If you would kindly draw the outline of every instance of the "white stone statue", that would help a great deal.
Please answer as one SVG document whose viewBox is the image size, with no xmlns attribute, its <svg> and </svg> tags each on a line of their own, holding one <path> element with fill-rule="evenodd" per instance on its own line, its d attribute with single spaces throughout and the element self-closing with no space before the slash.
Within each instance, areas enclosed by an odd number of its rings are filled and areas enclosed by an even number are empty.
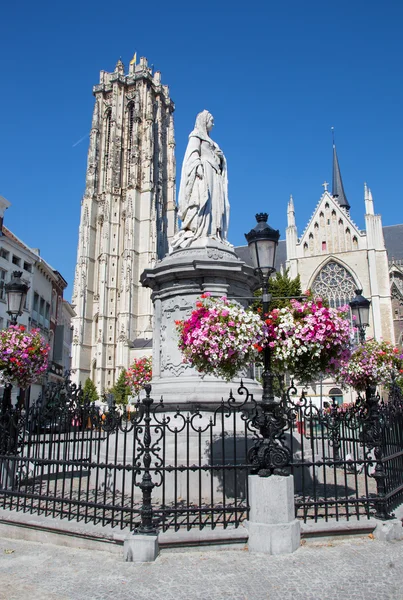
<svg viewBox="0 0 403 600">
<path fill-rule="evenodd" d="M 219 147 L 211 138 L 209 134 L 214 124 L 213 117 L 206 109 L 197 115 L 195 127 L 189 136 L 189 140 L 184 159 L 182 169 L 178 203 L 181 222 L 181 229 L 174 237 L 171 243 L 171 249 L 184 248 L 203 238 L 212 238 L 228 244 L 227 239 L 229 216 L 228 187 L 226 160 L 223 153 Z"/>
</svg>

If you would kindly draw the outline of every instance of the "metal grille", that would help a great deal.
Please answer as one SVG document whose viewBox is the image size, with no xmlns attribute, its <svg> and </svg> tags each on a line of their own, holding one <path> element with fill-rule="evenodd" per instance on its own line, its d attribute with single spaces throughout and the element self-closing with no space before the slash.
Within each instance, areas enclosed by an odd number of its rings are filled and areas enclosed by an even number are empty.
<svg viewBox="0 0 403 600">
<path fill-rule="evenodd" d="M 4 401 L 0 419 L 0 506 L 15 510 L 145 532 L 170 529 L 237 526 L 249 516 L 248 475 L 256 471 L 256 447 L 275 453 L 285 448 L 290 459 L 283 471 L 294 475 L 296 516 L 304 521 L 377 517 L 386 518 L 403 497 L 403 403 L 399 389 L 394 386 L 387 402 L 383 402 L 372 392 L 345 411 L 335 403 L 325 410 L 318 409 L 304 395 L 298 398 L 289 391 L 282 399 L 281 415 L 270 432 L 271 439 L 264 446 L 258 425 L 261 407 L 242 385 L 237 395 L 214 405 L 167 405 L 151 400 L 150 390 L 133 412 L 119 412 L 114 406 L 105 415 L 95 406 L 81 404 L 83 393 L 67 380 L 60 386 L 50 384 L 43 398 L 26 410 L 12 408 Z"/>
<path fill-rule="evenodd" d="M 249 510 L 247 480 L 249 466 L 245 460 L 252 441 L 246 415 L 254 400 L 248 397 L 237 401 L 232 397 L 227 401 L 202 410 L 200 406 L 181 410 L 146 398 L 136 406 L 134 412 L 121 414 L 114 408 L 104 415 L 96 406 L 81 406 L 75 386 L 68 384 L 67 394 L 60 389 L 51 402 L 39 402 L 27 411 L 9 410 L 1 417 L 0 502 L 6 508 L 117 527 L 135 529 L 140 526 L 144 508 L 144 478 L 150 478 L 152 492 L 149 509 L 152 513 L 152 525 L 163 529 L 237 525 L 246 518 Z"/>
</svg>

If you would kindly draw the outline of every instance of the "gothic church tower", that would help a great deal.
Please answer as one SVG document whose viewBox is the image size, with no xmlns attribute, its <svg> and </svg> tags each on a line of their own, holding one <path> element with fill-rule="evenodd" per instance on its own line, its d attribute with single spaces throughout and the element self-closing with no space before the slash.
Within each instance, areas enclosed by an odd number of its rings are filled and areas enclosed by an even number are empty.
<svg viewBox="0 0 403 600">
<path fill-rule="evenodd" d="M 167 253 L 169 241 L 176 229 L 174 133 L 173 115 L 174 105 L 169 96 L 168 87 L 161 84 L 161 75 L 149 68 L 145 57 L 136 65 L 135 57 L 131 62 L 128 75 L 119 59 L 113 73 L 101 71 L 99 84 L 94 87 L 95 102 L 90 137 L 85 193 L 82 202 L 77 261 L 72 302 L 75 308 L 72 367 L 75 381 L 83 383 L 88 376 L 92 378 L 99 392 L 105 391 L 114 384 L 122 368 L 127 368 L 136 354 L 136 348 L 146 347 L 152 331 L 152 305 L 149 291 L 139 284 L 140 274 Z M 137 350 L 141 356 L 145 354 L 144 350 Z"/>
</svg>

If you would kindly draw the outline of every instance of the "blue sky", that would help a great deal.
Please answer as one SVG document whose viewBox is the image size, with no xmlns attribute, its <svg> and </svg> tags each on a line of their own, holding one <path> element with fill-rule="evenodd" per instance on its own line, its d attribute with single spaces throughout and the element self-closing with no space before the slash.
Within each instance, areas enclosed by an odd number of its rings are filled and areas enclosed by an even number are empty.
<svg viewBox="0 0 403 600">
<path fill-rule="evenodd" d="M 4 3 L 1 10 L 0 45 L 1 92 L 0 97 L 0 191 L 12 204 L 5 217 L 5 224 L 31 247 L 40 247 L 42 256 L 64 275 L 70 284 L 65 297 L 70 298 L 75 266 L 81 199 L 84 189 L 88 137 L 76 145 L 89 132 L 93 107 L 92 86 L 98 82 L 100 69 L 112 71 L 119 56 L 127 66 L 135 50 L 161 72 L 176 105 L 175 117 L 178 174 L 195 115 L 206 107 L 215 117 L 213 136 L 228 157 L 231 214 L 229 240 L 236 245 L 245 243 L 243 234 L 253 226 L 255 211 L 269 211 L 269 223 L 285 234 L 288 195 L 293 193 L 299 234 L 303 230 L 323 190 L 323 180 L 331 181 L 332 147 L 330 127 L 334 125 L 340 165 L 353 220 L 363 228 L 363 185 L 366 180 L 373 192 L 376 211 L 382 213 L 384 226 L 403 222 L 401 210 L 402 196 L 400 177 L 403 161 L 403 35 L 403 3 L 396 1 L 355 0 L 331 2 L 305 0 L 236 2 L 228 0 L 196 2 L 168 1 L 110 3 L 103 0 L 58 2 L 22 0 L 18 3 Z"/>
</svg>

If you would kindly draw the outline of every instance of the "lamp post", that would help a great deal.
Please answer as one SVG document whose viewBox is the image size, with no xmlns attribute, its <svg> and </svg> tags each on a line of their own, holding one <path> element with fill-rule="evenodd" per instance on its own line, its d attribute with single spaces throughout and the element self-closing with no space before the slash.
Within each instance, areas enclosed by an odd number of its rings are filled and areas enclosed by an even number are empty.
<svg viewBox="0 0 403 600">
<path fill-rule="evenodd" d="M 355 317 L 355 322 L 358 329 L 360 343 L 364 345 L 365 339 L 365 330 L 369 325 L 369 313 L 371 302 L 366 298 L 362 294 L 362 290 L 360 289 L 355 290 L 356 295 L 353 299 L 349 304 L 353 317 Z"/>
<path fill-rule="evenodd" d="M 284 445 L 284 430 L 288 424 L 281 402 L 277 402 L 274 396 L 273 385 L 274 376 L 271 365 L 271 348 L 267 345 L 264 350 L 263 393 L 261 402 L 257 406 L 256 414 L 252 417 L 252 424 L 260 431 L 260 436 L 248 453 L 248 458 L 253 467 L 253 472 L 262 477 L 267 477 L 271 475 L 289 475 L 288 468 L 291 458 L 290 450 Z M 262 287 L 263 319 L 268 311 L 270 299 L 268 288 L 270 276 L 275 272 L 274 264 L 280 233 L 269 226 L 267 222 L 268 216 L 265 212 L 256 215 L 257 224 L 249 233 L 245 235 L 250 251 L 255 273 L 259 277 Z"/>
<path fill-rule="evenodd" d="M 21 281 L 22 271 L 13 271 L 11 281 L 5 285 L 5 290 L 7 301 L 8 310 L 7 311 L 11 318 L 11 324 L 16 326 L 18 317 L 22 315 L 27 294 L 29 287 L 27 284 Z"/>
<path fill-rule="evenodd" d="M 389 511 L 386 493 L 386 485 L 387 473 L 384 466 L 383 457 L 385 439 L 384 435 L 386 425 L 381 413 L 379 402 L 379 394 L 376 393 L 376 384 L 372 383 L 365 388 L 365 398 L 364 403 L 366 415 L 362 425 L 362 430 L 359 435 L 361 442 L 364 446 L 364 452 L 366 456 L 373 452 L 373 459 L 375 466 L 373 476 L 376 482 L 377 491 L 377 495 L 374 501 L 375 511 L 375 517 L 382 520 L 392 519 L 393 515 Z M 365 331 L 369 324 L 369 314 L 371 301 L 364 297 L 361 289 L 357 289 L 355 298 L 349 304 L 359 332 L 359 339 L 362 346 L 365 342 Z"/>
<path fill-rule="evenodd" d="M 270 295 L 268 291 L 269 279 L 276 269 L 274 267 L 276 252 L 280 236 L 280 232 L 269 226 L 267 222 L 268 217 L 268 213 L 260 213 L 256 215 L 257 224 L 250 232 L 245 235 L 250 251 L 252 262 L 255 269 L 255 274 L 259 277 L 262 287 L 262 301 L 263 317 L 267 314 L 270 300 Z M 273 384 L 273 374 L 271 370 L 271 350 L 269 346 L 264 347 L 264 368 L 262 376 L 263 382 L 263 389 L 262 402 L 270 404 L 274 402 Z"/>
<path fill-rule="evenodd" d="M 11 321 L 11 325 L 16 325 L 18 317 L 22 315 L 29 286 L 25 283 L 21 281 L 22 271 L 13 271 L 11 280 L 5 286 L 5 291 L 8 309 L 6 313 L 10 315 Z M 6 384 L 3 392 L 2 409 L 3 413 L 11 408 L 11 394 L 12 384 Z M 19 405 L 22 406 L 25 400 L 25 390 L 20 389 L 19 398 Z"/>
</svg>

